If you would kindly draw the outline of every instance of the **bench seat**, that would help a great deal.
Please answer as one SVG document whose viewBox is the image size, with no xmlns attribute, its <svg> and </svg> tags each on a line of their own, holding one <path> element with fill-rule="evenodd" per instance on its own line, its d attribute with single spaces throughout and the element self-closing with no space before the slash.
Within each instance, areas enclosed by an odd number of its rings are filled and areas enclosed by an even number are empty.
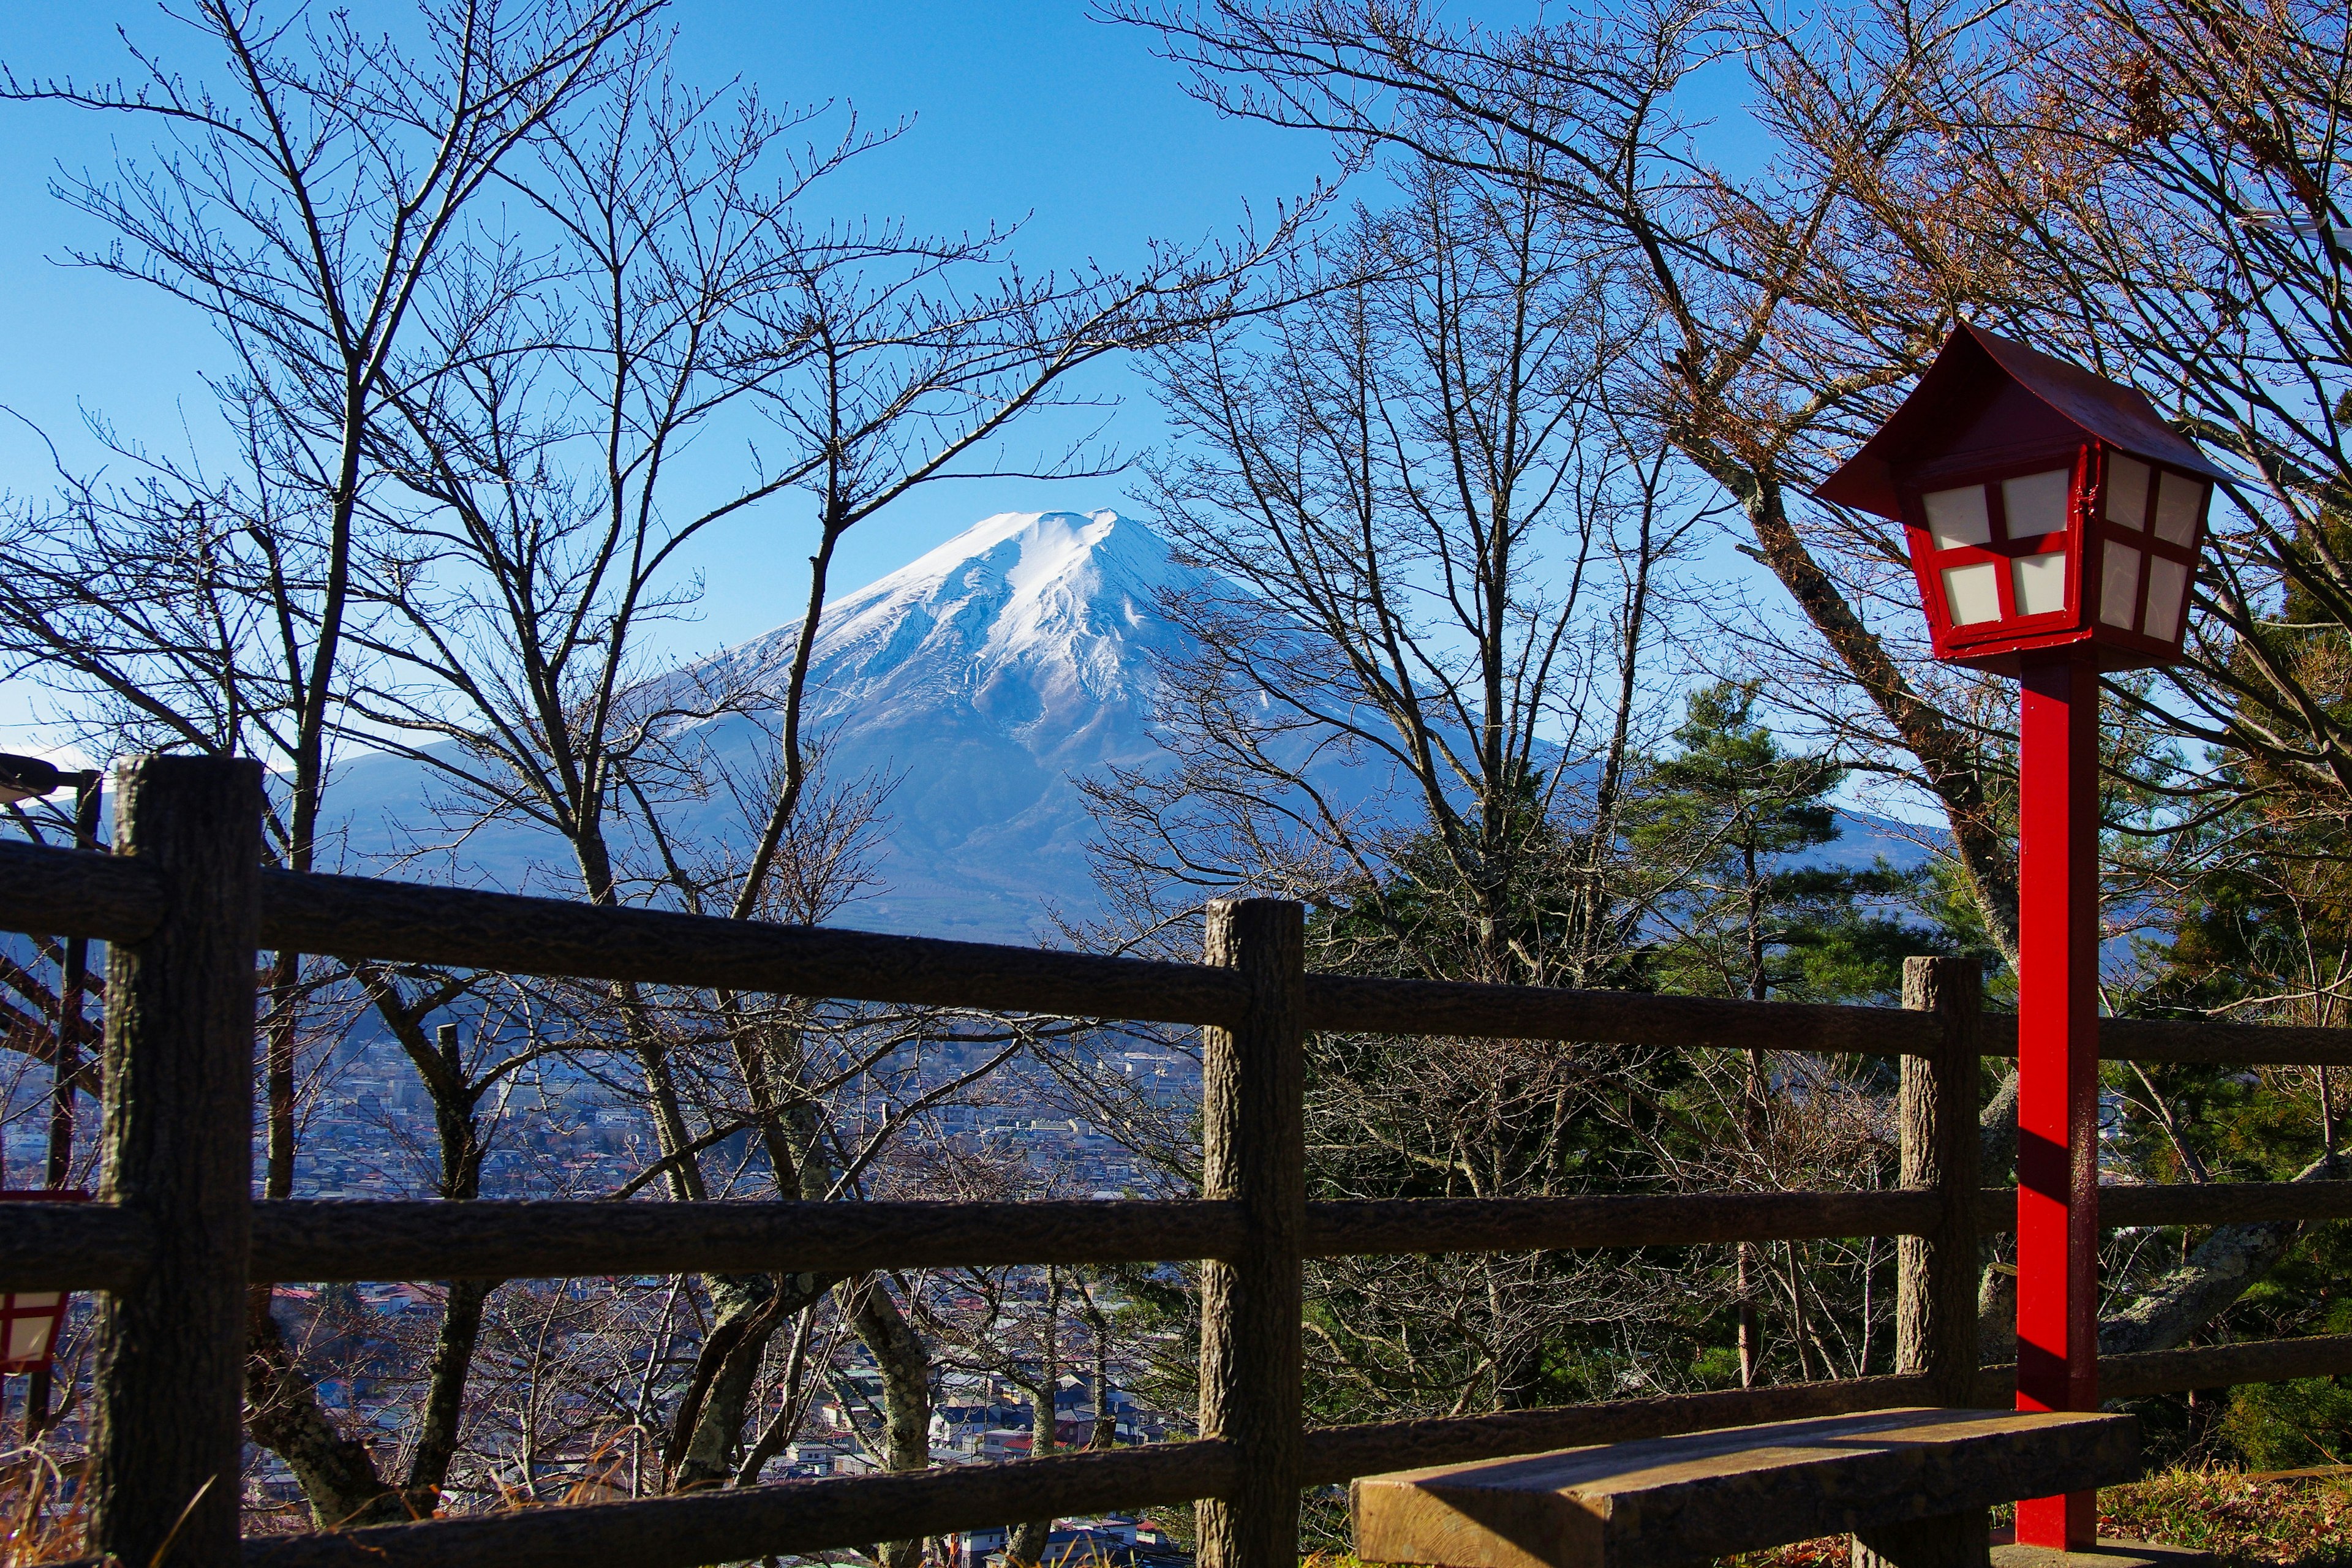
<svg viewBox="0 0 2352 1568">
<path fill-rule="evenodd" d="M 2137 1425 L 2128 1415 L 1896 1409 L 1725 1429 L 1360 1478 L 1350 1488 L 1359 1558 L 1368 1562 L 1429 1563 L 1450 1568 L 1643 1568 L 1776 1546 L 1820 1536 L 1950 1518 L 1956 1531 L 1974 1528 L 1974 1561 L 1982 1562 L 1982 1510 L 1992 1503 L 2096 1489 L 2140 1475 Z"/>
</svg>

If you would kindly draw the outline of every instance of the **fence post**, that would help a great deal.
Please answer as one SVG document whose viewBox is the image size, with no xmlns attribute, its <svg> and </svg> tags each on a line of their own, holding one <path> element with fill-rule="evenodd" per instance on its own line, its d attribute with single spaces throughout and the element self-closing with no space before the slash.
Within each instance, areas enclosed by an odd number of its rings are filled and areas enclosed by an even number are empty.
<svg viewBox="0 0 2352 1568">
<path fill-rule="evenodd" d="M 1981 965 L 1974 959 L 1911 956 L 1904 965 L 1904 1006 L 1934 1014 L 1942 1025 L 1940 1048 L 1933 1058 L 1903 1057 L 1900 1085 L 1900 1177 L 1903 1187 L 1936 1189 L 1946 1198 L 1931 1235 L 1898 1238 L 1896 1371 L 1927 1375 L 1934 1403 L 1950 1407 L 1973 1405 L 1978 1358 L 1977 1307 L 1979 1252 L 1975 1208 L 1978 1186 Z"/>
<path fill-rule="evenodd" d="M 1198 1506 L 1200 1568 L 1295 1568 L 1297 1558 L 1298 1474 L 1302 1416 L 1302 1251 L 1305 1226 L 1303 908 L 1293 901 L 1255 899 L 1211 901 L 1207 909 L 1204 963 L 1239 970 L 1249 984 L 1245 1011 L 1234 1027 L 1203 1030 L 1203 1197 L 1239 1202 L 1247 1236 L 1238 1258 L 1204 1264 L 1202 1276 L 1201 1436 L 1230 1442 L 1241 1451 L 1238 1489 Z"/>
<path fill-rule="evenodd" d="M 117 773 L 115 849 L 155 867 L 164 892 L 163 920 L 145 942 L 110 946 L 104 1050 L 102 1200 L 145 1213 L 155 1240 L 150 1266 L 135 1286 L 102 1299 L 91 1453 L 89 1547 L 131 1568 L 232 1568 L 238 1561 L 247 1279 L 251 1217 L 252 1085 L 263 774 L 257 762 L 151 755 L 122 764 Z"/>
</svg>

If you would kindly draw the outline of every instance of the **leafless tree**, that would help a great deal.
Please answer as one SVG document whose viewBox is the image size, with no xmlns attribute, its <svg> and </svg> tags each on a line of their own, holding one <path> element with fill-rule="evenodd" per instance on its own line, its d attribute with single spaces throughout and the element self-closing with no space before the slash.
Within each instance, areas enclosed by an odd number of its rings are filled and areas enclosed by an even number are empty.
<svg viewBox="0 0 2352 1568">
<path fill-rule="evenodd" d="M 246 475 L 215 481 L 189 464 L 146 460 L 144 480 L 122 491 L 72 485 L 63 511 L 28 529 L 26 573 L 3 612 L 10 653 L 50 680 L 111 705 L 118 736 L 282 762 L 277 852 L 295 870 L 318 863 L 320 808 L 347 681 L 362 497 L 376 476 L 366 456 L 371 429 L 412 367 L 420 321 L 446 257 L 474 232 L 472 205 L 516 153 L 601 83 L 616 47 L 642 34 L 659 0 L 582 0 L 549 5 L 421 5 L 412 40 L 367 37 L 346 16 L 268 17 L 254 6 L 205 2 L 173 16 L 215 65 L 190 78 L 134 45 L 135 78 L 95 86 L 0 72 L 0 97 L 123 116 L 152 128 L 161 141 L 152 164 L 124 159 L 110 178 L 64 177 L 56 193 L 116 235 L 116 244 L 69 259 L 154 287 L 197 310 L 221 331 L 231 363 L 216 389 Z M 269 1195 L 292 1190 L 295 1039 L 304 980 L 299 953 L 277 956 L 268 1058 Z M 301 1389 L 277 1386 L 265 1352 L 255 1363 L 270 1405 L 308 1405 Z M 257 1349 L 269 1338 L 268 1291 L 256 1294 Z"/>
<path fill-rule="evenodd" d="M 2333 566 L 2343 216 L 2331 192 L 2345 56 L 2343 18 L 2319 6 L 2280 5 L 2245 13 L 2113 0 L 2086 28 L 2080 12 L 1955 5 L 1831 5 L 1788 18 L 1702 0 L 1577 10 L 1490 32 L 1420 5 L 1217 0 L 1199 6 L 1115 8 L 1156 32 L 1203 97 L 1231 111 L 1508 182 L 1530 142 L 1547 150 L 1544 189 L 1563 220 L 1622 264 L 1622 283 L 1653 315 L 1622 384 L 1679 459 L 1738 507 L 1750 552 L 1777 576 L 1803 618 L 1805 637 L 1764 639 L 1790 705 L 1839 730 L 1862 765 L 1916 782 L 1943 805 L 1951 859 L 1994 943 L 2015 955 L 2007 694 L 1924 660 L 1900 539 L 1880 522 L 1804 504 L 1806 490 L 1884 415 L 1963 313 L 2150 381 L 2199 434 L 2242 458 L 2263 493 L 2200 592 L 2210 610 L 2187 684 L 2168 694 L 2118 682 L 2116 706 L 2179 733 L 2234 747 L 2260 789 L 2331 781 L 2337 750 L 2325 692 L 2341 626 Z M 2206 1321 L 2292 1238 L 2291 1227 L 2229 1226 L 2188 1266 L 2193 1279 L 2126 1334 L 2135 1345 L 2171 1342 Z M 1726 65 L 1746 69 L 1759 155 L 1727 167 L 1681 114 L 1696 73 Z M 1986 1107 L 1987 1170 L 2003 1170 L 2014 1150 L 2013 1085 Z M 2208 797 L 2144 769 L 2142 783 L 2185 804 L 2158 833 L 2194 815 Z"/>
</svg>

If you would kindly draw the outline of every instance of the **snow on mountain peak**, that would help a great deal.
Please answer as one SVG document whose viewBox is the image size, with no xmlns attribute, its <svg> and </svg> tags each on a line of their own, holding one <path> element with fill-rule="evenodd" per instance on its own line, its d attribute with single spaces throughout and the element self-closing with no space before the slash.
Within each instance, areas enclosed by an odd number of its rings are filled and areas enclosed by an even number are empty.
<svg viewBox="0 0 2352 1568">
<path fill-rule="evenodd" d="M 1009 731 L 1027 728 L 1051 718 L 1080 719 L 1075 705 L 1148 700 L 1150 652 L 1171 633 L 1153 604 L 1160 588 L 1183 584 L 1192 574 L 1171 561 L 1165 542 L 1136 521 L 1103 511 L 1003 513 L 986 518 L 898 570 L 827 604 L 812 664 L 813 717 L 858 711 L 861 725 L 878 705 L 966 703 Z M 782 674 L 799 629 L 790 625 L 719 656 L 742 678 Z"/>
<path fill-rule="evenodd" d="M 1090 829 L 1075 781 L 1108 763 L 1145 766 L 1160 755 L 1150 725 L 1157 655 L 1182 650 L 1186 635 L 1158 612 L 1156 593 L 1204 581 L 1196 570 L 1176 564 L 1165 542 L 1137 521 L 1107 510 L 1003 513 L 987 518 L 885 577 L 827 603 L 810 668 L 809 731 L 826 737 L 826 769 L 837 780 L 869 773 L 893 778 L 883 874 L 892 891 L 843 913 L 852 924 L 1016 939 L 1029 931 L 1045 902 L 1080 907 L 1092 901 L 1084 847 Z M 715 656 L 702 668 L 735 687 L 781 691 L 800 628 L 792 624 Z M 722 719 L 704 731 L 707 743 L 724 752 L 756 738 L 739 720 Z"/>
</svg>

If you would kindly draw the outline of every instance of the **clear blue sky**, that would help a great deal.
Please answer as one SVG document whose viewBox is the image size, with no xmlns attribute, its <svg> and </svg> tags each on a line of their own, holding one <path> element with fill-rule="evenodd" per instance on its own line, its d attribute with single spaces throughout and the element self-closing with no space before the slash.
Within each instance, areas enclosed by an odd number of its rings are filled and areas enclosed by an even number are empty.
<svg viewBox="0 0 2352 1568">
<path fill-rule="evenodd" d="M 835 101 L 876 127 L 911 115 L 908 132 L 819 186 L 812 216 L 902 217 L 918 229 L 948 233 L 1022 220 L 1013 252 L 1025 271 L 1133 263 L 1150 237 L 1185 243 L 1232 234 L 1251 208 L 1263 216 L 1334 172 L 1330 148 L 1319 137 L 1224 120 L 1184 93 L 1181 72 L 1153 57 L 1148 33 L 1090 21 L 1086 0 L 995 0 L 990 4 L 875 0 L 677 0 L 677 62 L 688 78 L 712 84 L 740 75 L 772 103 Z M 85 410 L 151 447 L 202 450 L 217 437 L 202 374 L 223 359 L 217 339 L 194 310 L 140 286 L 53 261 L 67 247 L 104 245 L 107 236 L 47 194 L 58 168 L 108 170 L 119 150 L 143 157 L 151 132 L 135 120 L 0 105 L 0 401 L 41 426 L 80 468 L 98 459 L 81 425 Z M 692 560 L 707 583 L 699 621 L 675 628 L 671 652 L 687 655 L 721 647 L 797 617 L 811 533 L 789 500 L 705 536 Z M 198 74 L 215 65 L 149 0 L 97 0 L 80 5 L 16 4 L 0 11 L 0 58 L 21 77 L 110 78 L 132 69 L 117 32 Z M 835 569 L 837 593 L 880 576 L 992 511 L 1125 505 L 1129 478 L 1050 484 L 1023 479 L 933 485 L 851 534 Z M 1084 388 L 1122 397 L 1108 437 L 1129 456 L 1162 435 L 1146 387 L 1125 366 L 1105 365 Z M 16 421 L 0 421 L 0 488 L 19 496 L 50 488 L 47 450 Z M 1719 118 L 1711 150 L 1738 160 L 1748 150 L 1736 132 L 1747 81 L 1735 64 L 1707 72 L 1697 111 Z M 21 682 L 0 685 L 0 749 L 37 747 L 31 694 Z M 355 0 L 361 26 L 399 26 L 409 0 Z M 1492 25 L 1533 16 L 1530 0 L 1491 0 L 1464 8 Z M 1076 422 L 1034 428 L 1015 450 L 1058 449 Z M 1728 576 L 1750 577 L 1745 563 L 1721 551 Z"/>
<path fill-rule="evenodd" d="M 1315 138 L 1225 121 L 1183 94 L 1180 73 L 1152 57 L 1146 34 L 1088 20 L 1085 0 L 999 0 L 991 4 L 684 0 L 676 8 L 681 72 L 704 82 L 741 75 L 772 102 L 838 101 L 877 126 L 912 115 L 908 134 L 820 187 L 819 209 L 845 216 L 902 216 L 919 229 L 952 232 L 1026 218 L 1014 250 L 1025 271 L 1133 261 L 1150 237 L 1188 243 L 1233 231 L 1250 206 L 1264 214 L 1331 171 L 1329 149 Z M 221 359 L 217 341 L 193 311 L 139 286 L 52 262 L 63 247 L 104 237 L 47 193 L 58 166 L 103 170 L 121 150 L 143 154 L 147 132 L 127 120 L 8 105 L 0 113 L 0 400 L 45 427 L 75 459 L 93 455 L 80 426 L 85 408 L 155 447 L 209 439 L 209 400 L 199 376 Z M 1069 482 L 974 481 L 936 486 L 852 534 L 835 573 L 845 590 L 884 574 L 993 510 L 1121 505 L 1127 479 Z M 786 510 L 711 537 L 697 557 L 709 587 L 700 625 L 682 629 L 689 647 L 715 647 L 796 617 L 807 547 Z M 129 67 L 116 26 L 200 72 L 212 66 L 152 5 L 9 5 L 0 24 L 0 57 L 21 76 L 112 77 Z M 1111 437 L 1129 453 L 1156 440 L 1160 426 L 1139 382 L 1121 367 L 1096 374 L 1091 388 L 1125 397 Z M 14 422 L 0 431 L 0 487 L 20 496 L 49 487 L 47 451 Z M 0 738 L 26 742 L 26 693 L 0 690 Z M 397 17 L 407 6 L 361 2 L 354 13 Z"/>
</svg>

